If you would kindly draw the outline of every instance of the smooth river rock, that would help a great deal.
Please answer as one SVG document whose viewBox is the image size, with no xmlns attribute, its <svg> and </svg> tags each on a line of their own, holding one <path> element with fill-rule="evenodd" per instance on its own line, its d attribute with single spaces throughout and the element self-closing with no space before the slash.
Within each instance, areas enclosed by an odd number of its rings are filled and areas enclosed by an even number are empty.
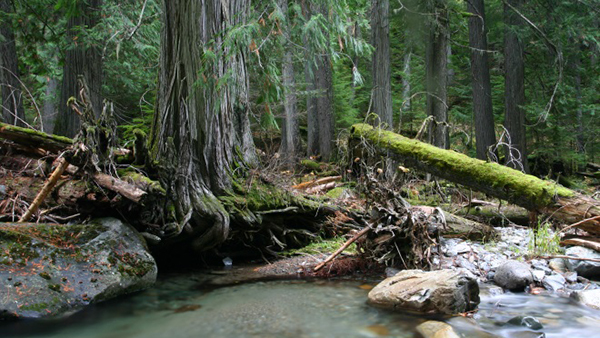
<svg viewBox="0 0 600 338">
<path fill-rule="evenodd" d="M 581 276 L 592 279 L 598 279 L 600 276 L 600 263 L 591 261 L 576 260 L 568 259 L 566 261 L 566 265 L 571 271 L 575 271 Z M 600 259 L 600 253 L 594 250 L 583 247 L 577 246 L 567 248 L 566 255 L 584 258 Z"/>
<path fill-rule="evenodd" d="M 461 338 L 454 330 L 450 325 L 443 322 L 430 320 L 432 321 L 427 321 L 417 326 L 416 329 L 424 338 Z"/>
<path fill-rule="evenodd" d="M 91 303 L 95 303 L 121 295 L 150 287 L 156 281 L 157 269 L 154 259 L 148 251 L 144 240 L 138 232 L 130 226 L 114 218 L 101 218 L 87 224 L 67 225 L 23 223 L 0 223 L 0 319 L 36 318 L 68 315 Z"/>
<path fill-rule="evenodd" d="M 369 304 L 380 307 L 396 310 L 432 314 L 457 314 L 475 309 L 479 303 L 479 287 L 477 282 L 470 273 L 464 270 L 448 270 L 443 270 L 427 272 L 420 270 L 404 270 L 392 277 L 387 278 L 370 291 L 368 295 Z"/>
<path fill-rule="evenodd" d="M 528 265 L 518 261 L 513 260 L 509 260 L 498 267 L 494 276 L 494 282 L 498 285 L 506 289 L 513 290 L 521 290 L 533 282 L 534 278 L 531 270 Z"/>
<path fill-rule="evenodd" d="M 583 304 L 592 308 L 600 310 L 600 289 L 595 289 L 593 290 L 588 290 L 574 291 L 570 296 L 574 299 Z"/>
</svg>

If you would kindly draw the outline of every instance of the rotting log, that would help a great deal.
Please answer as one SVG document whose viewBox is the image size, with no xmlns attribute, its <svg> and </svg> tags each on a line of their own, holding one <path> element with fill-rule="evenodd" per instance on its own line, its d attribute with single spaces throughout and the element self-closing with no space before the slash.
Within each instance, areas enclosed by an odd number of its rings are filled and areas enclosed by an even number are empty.
<svg viewBox="0 0 600 338">
<path fill-rule="evenodd" d="M 543 180 L 499 164 L 475 159 L 450 150 L 444 150 L 422 142 L 404 137 L 398 134 L 363 124 L 355 124 L 351 130 L 351 139 L 372 147 L 378 152 L 401 162 L 406 166 L 429 173 L 433 175 L 465 186 L 523 207 L 529 210 L 549 214 L 568 223 L 573 223 L 588 218 L 600 215 L 600 202 L 559 185 L 551 181 Z M 594 234 L 600 234 L 600 220 L 591 220 L 580 224 L 579 228 Z"/>
</svg>

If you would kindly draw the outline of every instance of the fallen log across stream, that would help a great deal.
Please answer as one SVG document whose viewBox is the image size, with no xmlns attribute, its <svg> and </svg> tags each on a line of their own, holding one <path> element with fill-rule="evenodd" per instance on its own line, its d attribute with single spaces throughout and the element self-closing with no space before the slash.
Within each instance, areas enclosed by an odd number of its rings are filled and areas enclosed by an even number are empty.
<svg viewBox="0 0 600 338">
<path fill-rule="evenodd" d="M 543 180 L 496 163 L 475 159 L 451 150 L 446 150 L 412 139 L 407 138 L 392 132 L 376 128 L 366 124 L 357 124 L 352 127 L 350 138 L 358 150 L 368 148 L 372 149 L 385 156 L 400 161 L 404 165 L 465 186 L 523 207 L 530 211 L 548 214 L 567 223 L 573 223 L 588 219 L 588 221 L 579 223 L 576 227 L 593 234 L 600 234 L 600 221 L 594 217 L 600 215 L 600 201 L 573 191 L 551 181 Z"/>
</svg>

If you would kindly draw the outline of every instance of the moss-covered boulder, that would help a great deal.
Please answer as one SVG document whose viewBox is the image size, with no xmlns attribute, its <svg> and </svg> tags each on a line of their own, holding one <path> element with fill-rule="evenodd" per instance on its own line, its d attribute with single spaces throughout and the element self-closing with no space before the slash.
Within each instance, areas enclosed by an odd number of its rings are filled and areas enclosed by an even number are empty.
<svg viewBox="0 0 600 338">
<path fill-rule="evenodd" d="M 67 225 L 24 223 L 0 223 L 0 319 L 53 317 L 68 315 L 91 303 L 95 303 L 121 295 L 150 287 L 156 281 L 157 269 L 154 259 L 148 251 L 143 238 L 131 226 L 113 218 L 101 218 L 87 224 Z"/>
</svg>

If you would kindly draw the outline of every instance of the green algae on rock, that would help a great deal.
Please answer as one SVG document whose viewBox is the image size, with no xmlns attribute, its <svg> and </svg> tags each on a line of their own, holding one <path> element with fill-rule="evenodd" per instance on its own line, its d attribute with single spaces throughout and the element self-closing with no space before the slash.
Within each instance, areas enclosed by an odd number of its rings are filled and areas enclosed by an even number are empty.
<svg viewBox="0 0 600 338">
<path fill-rule="evenodd" d="M 155 282 L 157 270 L 154 260 L 148 251 L 144 240 L 132 227 L 114 218 L 101 218 L 86 224 L 67 225 L 24 223 L 0 223 L 0 293 L 7 296 L 0 298 L 0 318 L 36 318 L 62 316 L 75 312 L 86 305 L 147 288 Z"/>
</svg>

